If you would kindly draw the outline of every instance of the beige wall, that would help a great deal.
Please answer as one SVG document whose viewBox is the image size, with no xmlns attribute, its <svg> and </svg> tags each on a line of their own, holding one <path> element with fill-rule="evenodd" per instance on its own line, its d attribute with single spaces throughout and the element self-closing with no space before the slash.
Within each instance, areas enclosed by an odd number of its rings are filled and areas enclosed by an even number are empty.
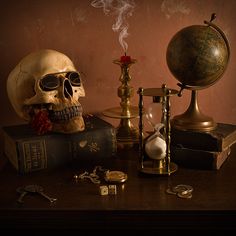
<svg viewBox="0 0 236 236">
<path fill-rule="evenodd" d="M 19 1 L 3 0 L 1 4 L 0 25 L 0 78 L 1 88 L 0 99 L 1 105 L 0 126 L 23 122 L 17 116 L 9 102 L 6 91 L 6 80 L 8 75 L 22 57 L 31 52 L 43 48 L 51 48 L 64 53 L 70 57 L 82 74 L 87 97 L 81 100 L 85 112 L 100 112 L 107 108 L 120 105 L 117 95 L 117 89 L 120 84 L 119 80 L 120 72 L 119 66 L 112 63 L 113 59 L 117 59 L 123 54 L 123 50 L 118 40 L 119 33 L 113 32 L 112 27 L 116 20 L 115 16 L 106 16 L 101 8 L 95 8 L 91 6 L 91 1 L 85 0 L 23 0 Z M 226 72 L 220 81 L 211 87 L 199 92 L 199 104 L 202 110 L 207 114 L 214 117 L 217 122 L 236 123 L 236 79 L 236 53 L 235 49 L 236 35 L 236 29 L 235 25 L 236 19 L 236 1 L 231 0 L 135 0 L 136 6 L 132 15 L 128 19 L 129 27 L 128 31 L 129 35 L 126 41 L 128 45 L 128 55 L 138 60 L 131 68 L 130 72 L 132 77 L 131 84 L 136 90 L 140 87 L 158 87 L 165 82 L 169 87 L 177 88 L 177 81 L 171 74 L 168 69 L 165 58 L 166 48 L 172 36 L 179 30 L 186 26 L 194 24 L 203 24 L 203 20 L 209 20 L 212 12 L 217 13 L 217 18 L 214 22 L 225 32 L 231 45 L 231 60 Z M 185 91 L 183 97 L 172 98 L 172 116 L 186 111 L 190 96 L 190 91 Z M 138 98 L 136 93 L 132 100 L 133 105 L 137 104 Z"/>
</svg>

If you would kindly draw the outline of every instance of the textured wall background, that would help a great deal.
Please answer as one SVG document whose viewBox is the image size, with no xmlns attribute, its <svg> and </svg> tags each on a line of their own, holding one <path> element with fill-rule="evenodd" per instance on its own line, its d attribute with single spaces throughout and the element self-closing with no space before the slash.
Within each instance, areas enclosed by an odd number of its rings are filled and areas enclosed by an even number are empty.
<svg viewBox="0 0 236 236">
<path fill-rule="evenodd" d="M 117 89 L 119 85 L 120 68 L 111 61 L 119 58 L 124 52 L 118 40 L 119 32 L 112 31 L 112 26 L 116 21 L 116 14 L 105 15 L 102 8 L 94 8 L 89 0 L 24 0 L 18 1 L 2 0 L 0 10 L 0 56 L 0 85 L 1 89 L 0 98 L 1 105 L 0 126 L 24 122 L 15 113 L 9 102 L 6 91 L 6 81 L 9 73 L 24 56 L 33 51 L 44 48 L 55 49 L 69 56 L 82 74 L 87 97 L 80 99 L 85 112 L 100 112 L 107 108 L 120 105 L 117 95 Z M 236 30 L 235 26 L 236 16 L 236 1 L 231 0 L 136 0 L 132 15 L 127 18 L 129 36 L 125 40 L 128 45 L 128 55 L 138 60 L 131 68 L 130 73 L 132 78 L 131 85 L 137 90 L 140 86 L 147 87 L 158 87 L 165 83 L 170 87 L 178 89 L 177 81 L 171 74 L 167 66 L 165 58 L 167 45 L 174 34 L 184 27 L 194 24 L 203 24 L 203 20 L 209 20 L 212 13 L 216 13 L 217 17 L 214 22 L 224 31 L 231 45 L 231 59 L 226 72 L 220 81 L 211 87 L 199 92 L 199 104 L 203 112 L 213 117 L 217 122 L 236 123 L 236 69 L 235 65 L 236 59 Z M 179 114 L 186 110 L 190 100 L 190 91 L 185 91 L 183 97 L 172 98 L 172 115 Z M 136 105 L 139 97 L 135 94 L 131 102 Z"/>
</svg>

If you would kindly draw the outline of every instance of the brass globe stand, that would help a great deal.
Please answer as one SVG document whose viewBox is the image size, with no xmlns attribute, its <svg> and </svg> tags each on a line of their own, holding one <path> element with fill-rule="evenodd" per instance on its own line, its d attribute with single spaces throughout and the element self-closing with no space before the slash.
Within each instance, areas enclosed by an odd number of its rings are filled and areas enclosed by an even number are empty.
<svg viewBox="0 0 236 236">
<path fill-rule="evenodd" d="M 172 127 L 182 130 L 203 131 L 210 131 L 216 128 L 216 124 L 212 118 L 203 114 L 199 108 L 198 104 L 197 95 L 197 90 L 192 90 L 191 95 L 191 100 L 188 108 L 183 114 L 175 116 L 172 120 L 171 123 Z"/>
<path fill-rule="evenodd" d="M 139 96 L 139 170 L 141 173 L 157 175 L 169 175 L 175 172 L 178 168 L 176 164 L 171 161 L 170 147 L 171 143 L 171 136 L 170 113 L 170 97 L 178 94 L 178 91 L 176 90 L 166 88 L 166 84 L 162 84 L 162 88 L 146 88 L 148 89 L 139 88 L 138 92 Z M 145 152 L 145 143 L 146 145 L 144 134 L 144 123 L 143 119 L 144 109 L 144 96 L 152 97 L 154 103 L 161 103 L 162 114 L 160 118 L 161 124 L 162 122 L 164 126 L 163 135 L 165 139 L 166 143 L 166 150 L 164 158 L 157 158 L 153 159 L 149 158 Z"/>
<path fill-rule="evenodd" d="M 121 100 L 120 107 L 116 107 L 108 109 L 103 111 L 103 115 L 112 118 L 120 119 L 120 123 L 116 130 L 116 135 L 118 144 L 118 148 L 132 148 L 135 143 L 137 144 L 139 139 L 138 138 L 139 134 L 138 133 L 138 129 L 131 123 L 131 119 L 138 117 L 138 107 L 132 106 L 130 100 L 134 93 L 134 89 L 129 84 L 131 77 L 129 73 L 130 66 L 137 61 L 125 55 L 119 60 L 114 60 L 113 63 L 119 65 L 121 69 L 121 74 L 119 80 L 122 82 L 117 91 L 117 93 Z"/>
</svg>

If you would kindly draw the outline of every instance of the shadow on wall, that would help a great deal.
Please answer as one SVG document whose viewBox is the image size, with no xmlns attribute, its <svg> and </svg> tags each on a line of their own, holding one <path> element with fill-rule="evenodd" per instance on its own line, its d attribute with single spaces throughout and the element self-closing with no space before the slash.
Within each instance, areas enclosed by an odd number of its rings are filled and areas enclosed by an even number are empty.
<svg viewBox="0 0 236 236">
<path fill-rule="evenodd" d="M 117 89 L 120 85 L 120 68 L 113 63 L 113 59 L 119 59 L 125 52 L 133 58 L 137 59 L 137 63 L 131 68 L 130 72 L 132 79 L 130 83 L 135 92 L 140 87 L 159 87 L 164 83 L 173 88 L 178 88 L 177 81 L 170 72 L 166 63 L 166 52 L 167 46 L 173 35 L 184 27 L 195 24 L 203 24 L 203 20 L 210 20 L 211 13 L 216 12 L 217 17 L 214 22 L 224 31 L 231 44 L 231 57 L 229 65 L 221 80 L 211 87 L 199 92 L 199 100 L 200 106 L 208 115 L 213 116 L 216 121 L 228 123 L 236 123 L 236 105 L 235 92 L 236 82 L 234 78 L 235 70 L 234 66 L 236 58 L 234 44 L 236 37 L 236 30 L 233 26 L 236 19 L 234 12 L 236 8 L 236 1 L 228 0 L 226 5 L 224 0 L 197 1 L 175 0 L 168 0 L 146 1 L 142 0 L 132 1 L 115 1 L 125 5 L 101 5 L 105 2 L 111 3 L 111 1 L 64 0 L 56 1 L 31 1 L 23 0 L 12 4 L 10 0 L 1 3 L 2 13 L 0 17 L 0 29 L 2 33 L 0 37 L 0 52 L 3 59 L 1 65 L 1 78 L 0 83 L 1 89 L 0 98 L 2 104 L 0 122 L 1 126 L 23 122 L 16 114 L 11 105 L 6 93 L 6 80 L 10 72 L 24 56 L 31 52 L 44 48 L 55 49 L 69 56 L 81 74 L 84 84 L 86 95 L 81 101 L 85 112 L 100 112 L 110 107 L 119 106 L 120 99 L 117 95 Z M 190 92 L 185 90 L 183 97 L 172 100 L 172 111 L 173 115 L 181 113 L 188 107 Z M 135 93 L 131 101 L 134 105 L 138 104 L 138 97 Z"/>
</svg>

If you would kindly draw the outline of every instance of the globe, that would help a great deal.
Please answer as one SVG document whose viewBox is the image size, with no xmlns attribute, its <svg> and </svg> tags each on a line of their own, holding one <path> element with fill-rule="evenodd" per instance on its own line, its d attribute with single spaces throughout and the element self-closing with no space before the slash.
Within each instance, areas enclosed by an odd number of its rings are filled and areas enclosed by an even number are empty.
<svg viewBox="0 0 236 236">
<path fill-rule="evenodd" d="M 166 57 L 167 64 L 171 72 L 178 81 L 181 88 L 179 93 L 180 97 L 183 89 L 188 89 L 192 90 L 191 100 L 188 109 L 182 114 L 174 117 L 171 123 L 174 128 L 182 130 L 203 131 L 207 132 L 216 128 L 217 124 L 212 118 L 202 113 L 198 106 L 197 95 L 198 90 L 211 86 L 220 79 L 225 71 L 229 61 L 230 51 L 228 40 L 222 30 L 211 22 L 215 19 L 215 15 L 213 12 L 210 22 L 204 21 L 205 25 L 192 25 L 184 28 L 176 33 L 170 41 L 167 48 Z"/>
<path fill-rule="evenodd" d="M 221 30 L 217 26 L 213 27 L 210 25 L 192 25 L 184 28 L 175 34 L 171 40 L 168 45 L 166 56 L 167 64 L 171 72 L 177 80 L 181 82 L 183 86 L 191 87 L 195 89 L 199 89 L 207 87 L 212 85 L 221 78 L 223 74 L 226 69 L 229 59 L 229 48 L 228 43 L 225 36 Z"/>
</svg>

